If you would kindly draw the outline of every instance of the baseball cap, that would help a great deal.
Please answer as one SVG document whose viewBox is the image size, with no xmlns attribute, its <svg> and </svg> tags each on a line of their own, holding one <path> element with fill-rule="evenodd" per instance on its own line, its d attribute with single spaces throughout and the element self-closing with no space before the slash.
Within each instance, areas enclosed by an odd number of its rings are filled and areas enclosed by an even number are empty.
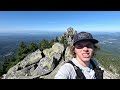
<svg viewBox="0 0 120 90">
<path fill-rule="evenodd" d="M 80 41 L 91 41 L 93 44 L 98 43 L 98 40 L 94 39 L 92 35 L 93 34 L 91 34 L 87 32 L 81 32 L 77 34 L 76 34 L 73 39 L 73 45 L 76 45 L 74 44 Z"/>
</svg>

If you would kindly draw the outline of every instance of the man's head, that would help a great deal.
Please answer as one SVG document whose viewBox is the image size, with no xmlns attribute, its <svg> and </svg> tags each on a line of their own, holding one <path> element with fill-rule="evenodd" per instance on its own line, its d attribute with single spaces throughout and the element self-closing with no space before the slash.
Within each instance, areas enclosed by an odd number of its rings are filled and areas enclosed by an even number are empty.
<svg viewBox="0 0 120 90">
<path fill-rule="evenodd" d="M 73 47 L 70 49 L 73 51 L 71 51 L 74 57 L 78 57 L 84 61 L 90 60 L 90 59 L 94 54 L 94 52 L 96 48 L 95 44 L 98 43 L 98 40 L 94 39 L 92 35 L 93 34 L 91 34 L 87 32 L 81 32 L 77 34 L 76 34 L 73 39 Z"/>
</svg>

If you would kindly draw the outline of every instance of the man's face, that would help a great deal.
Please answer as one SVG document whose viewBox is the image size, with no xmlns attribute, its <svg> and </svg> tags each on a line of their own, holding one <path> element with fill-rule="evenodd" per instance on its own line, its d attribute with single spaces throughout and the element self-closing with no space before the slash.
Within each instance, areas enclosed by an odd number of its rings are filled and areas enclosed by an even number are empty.
<svg viewBox="0 0 120 90">
<path fill-rule="evenodd" d="M 76 58 L 78 58 L 82 60 L 83 61 L 89 61 L 93 54 L 94 50 L 94 46 L 92 42 L 88 41 L 79 41 L 81 42 L 77 42 L 75 45 L 75 48 Z"/>
</svg>

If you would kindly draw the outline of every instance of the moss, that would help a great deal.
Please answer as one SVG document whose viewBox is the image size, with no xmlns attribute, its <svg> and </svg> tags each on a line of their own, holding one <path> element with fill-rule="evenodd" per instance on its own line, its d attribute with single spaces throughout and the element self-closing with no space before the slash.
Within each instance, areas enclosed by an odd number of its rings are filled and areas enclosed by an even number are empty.
<svg viewBox="0 0 120 90">
<path fill-rule="evenodd" d="M 51 70 L 51 64 L 47 61 L 43 63 L 43 65 L 44 69 Z"/>
<path fill-rule="evenodd" d="M 53 53 L 52 54 L 53 50 L 51 49 L 45 49 L 43 52 L 45 55 L 46 56 L 50 58 L 51 58 Z"/>
</svg>

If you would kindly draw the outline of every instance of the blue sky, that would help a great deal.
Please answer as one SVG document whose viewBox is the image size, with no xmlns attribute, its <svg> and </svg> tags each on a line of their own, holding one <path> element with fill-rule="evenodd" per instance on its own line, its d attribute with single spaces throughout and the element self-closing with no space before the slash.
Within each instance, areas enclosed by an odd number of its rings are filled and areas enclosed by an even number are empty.
<svg viewBox="0 0 120 90">
<path fill-rule="evenodd" d="M 73 27 L 75 30 L 80 31 L 85 31 L 106 32 L 120 32 L 120 11 L 0 11 L 0 33 L 15 33 L 26 32 L 31 33 L 43 31 L 48 31 L 52 32 L 53 31 L 58 32 L 56 31 L 64 32 L 68 29 L 66 28 Z"/>
</svg>

